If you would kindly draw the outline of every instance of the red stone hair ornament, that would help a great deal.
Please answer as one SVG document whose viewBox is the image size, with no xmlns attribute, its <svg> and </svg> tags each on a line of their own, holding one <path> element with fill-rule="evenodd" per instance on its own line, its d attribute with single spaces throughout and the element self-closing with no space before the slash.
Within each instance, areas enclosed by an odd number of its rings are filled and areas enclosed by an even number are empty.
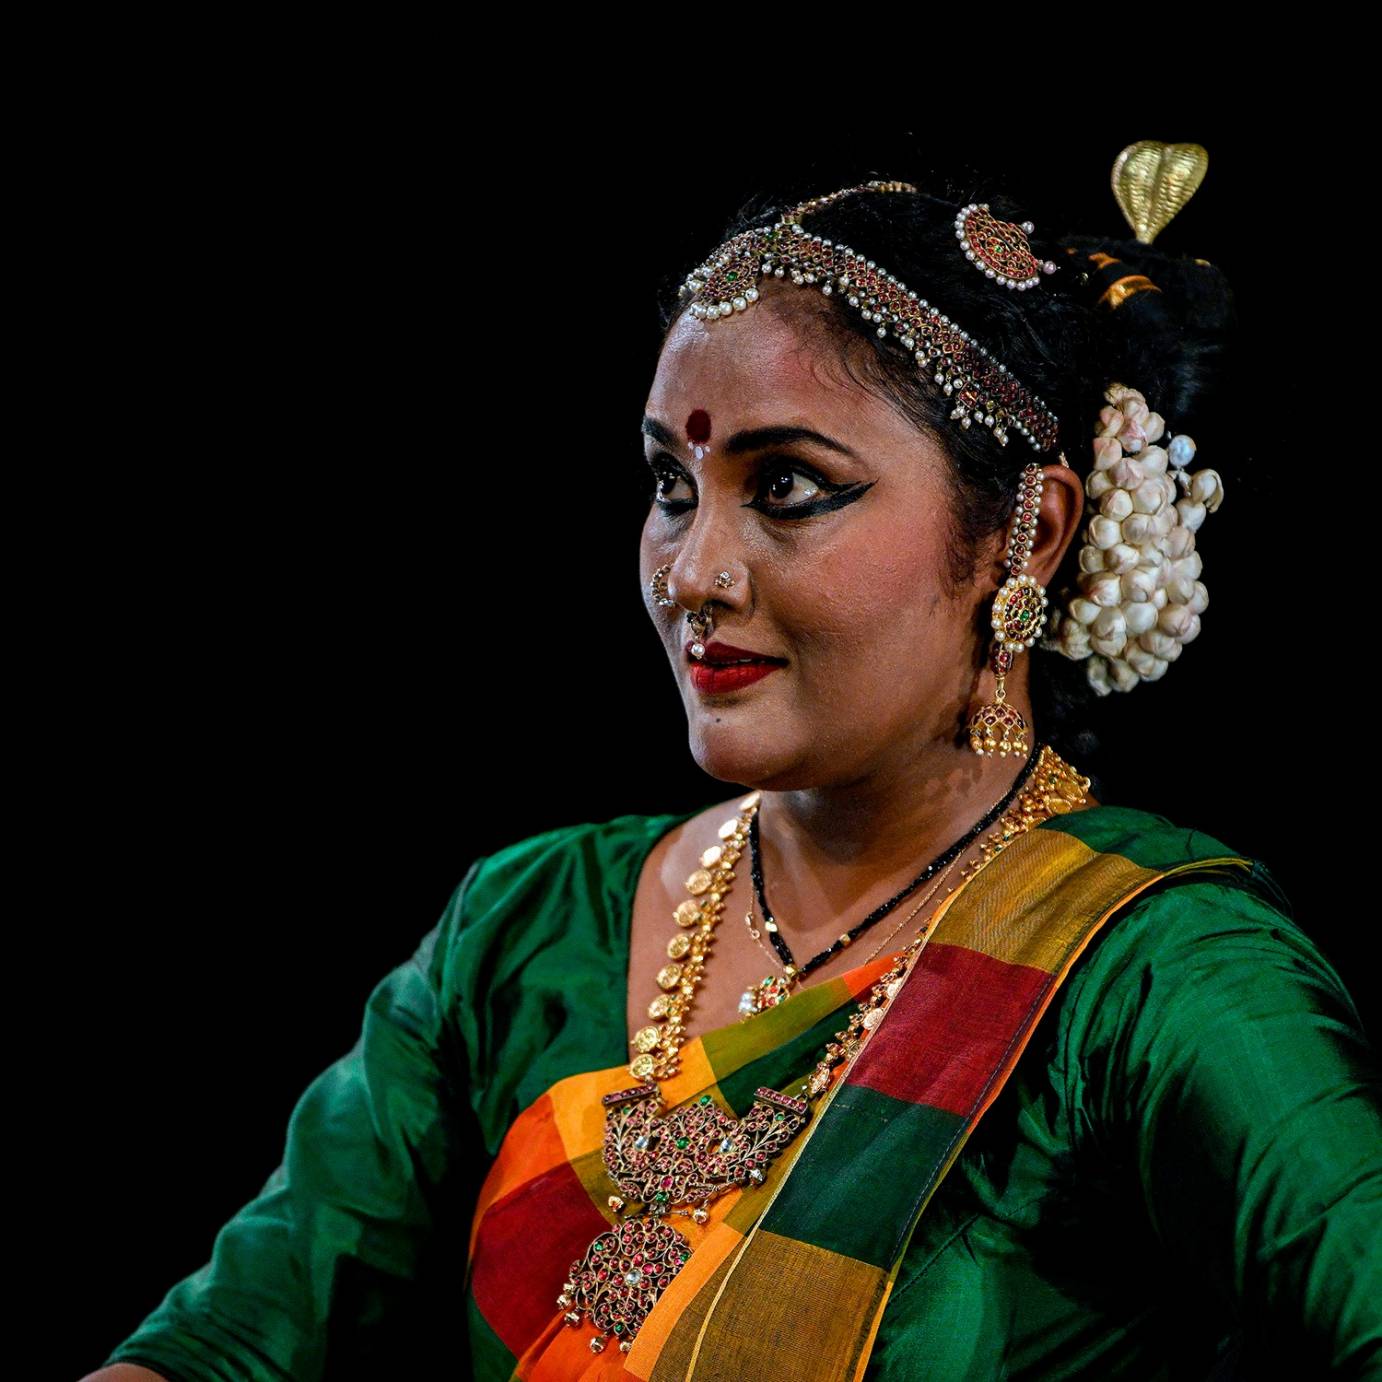
<svg viewBox="0 0 1382 1382">
<path fill-rule="evenodd" d="M 1039 285 L 1041 273 L 1054 274 L 1058 267 L 1054 261 L 1039 261 L 1031 251 L 1027 237 L 1035 228 L 1030 220 L 1019 224 L 998 219 L 991 214 L 987 203 L 972 203 L 960 211 L 955 222 L 956 236 L 967 258 L 989 278 L 1001 286 L 1020 291 Z"/>
</svg>

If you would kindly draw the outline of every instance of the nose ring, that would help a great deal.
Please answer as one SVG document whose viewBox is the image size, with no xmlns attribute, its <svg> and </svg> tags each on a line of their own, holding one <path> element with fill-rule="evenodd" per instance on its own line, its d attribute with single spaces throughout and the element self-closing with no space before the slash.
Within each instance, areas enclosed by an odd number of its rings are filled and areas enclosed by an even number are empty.
<svg viewBox="0 0 1382 1382">
<path fill-rule="evenodd" d="M 649 586 L 654 602 L 659 606 L 666 608 L 674 607 L 677 602 L 668 596 L 666 580 L 667 574 L 671 568 L 671 563 L 667 563 L 655 571 L 649 581 Z"/>
<path fill-rule="evenodd" d="M 699 610 L 687 612 L 685 617 L 690 627 L 693 639 L 690 649 L 691 655 L 698 659 L 703 658 L 706 644 L 713 628 L 714 619 L 713 602 L 707 601 Z M 667 563 L 657 569 L 650 578 L 649 587 L 654 603 L 663 608 L 675 607 L 677 603 L 668 593 L 667 575 L 671 568 L 671 563 Z M 730 589 L 735 583 L 735 579 L 729 571 L 723 570 L 714 578 L 717 588 Z"/>
<path fill-rule="evenodd" d="M 676 603 L 668 594 L 666 579 L 672 563 L 667 563 L 655 571 L 649 581 L 649 587 L 655 603 L 664 608 L 673 607 Z M 715 585 L 721 589 L 730 589 L 736 584 L 735 578 L 728 570 L 721 570 L 715 578 Z"/>
</svg>

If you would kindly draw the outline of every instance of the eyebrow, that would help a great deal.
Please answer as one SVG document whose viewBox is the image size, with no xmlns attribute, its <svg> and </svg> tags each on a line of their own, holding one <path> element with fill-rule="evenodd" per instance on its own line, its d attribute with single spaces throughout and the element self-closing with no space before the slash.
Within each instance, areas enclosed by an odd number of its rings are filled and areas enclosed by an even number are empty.
<svg viewBox="0 0 1382 1382">
<path fill-rule="evenodd" d="M 837 440 L 808 428 L 792 426 L 771 426 L 740 431 L 730 436 L 720 447 L 723 452 L 730 455 L 740 455 L 769 447 L 802 443 L 814 444 L 828 450 L 857 459 L 855 452 Z M 671 430 L 655 419 L 644 416 L 641 431 L 664 446 L 677 447 L 681 443 Z"/>
</svg>

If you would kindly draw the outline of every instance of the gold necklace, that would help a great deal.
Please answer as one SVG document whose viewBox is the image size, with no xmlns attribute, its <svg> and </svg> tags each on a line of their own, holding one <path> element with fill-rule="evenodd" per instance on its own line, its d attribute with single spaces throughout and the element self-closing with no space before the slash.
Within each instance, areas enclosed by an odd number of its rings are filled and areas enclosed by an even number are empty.
<svg viewBox="0 0 1382 1382">
<path fill-rule="evenodd" d="M 678 1214 L 704 1225 L 709 1202 L 728 1190 L 762 1184 L 767 1166 L 806 1123 L 813 1101 L 830 1089 L 836 1068 L 853 1060 L 879 1024 L 931 934 L 934 912 L 922 933 L 906 945 L 855 1008 L 795 1097 L 764 1087 L 756 1090 L 752 1109 L 737 1119 L 705 1094 L 664 1114 L 658 1081 L 676 1074 L 685 1026 L 734 874 L 760 794 L 756 790 L 740 802 L 737 815 L 719 826 L 720 844 L 707 848 L 686 884 L 690 897 L 673 912 L 679 929 L 667 946 L 670 963 L 658 971 L 659 992 L 648 1015 L 666 1025 L 642 1028 L 631 1043 L 640 1050 L 629 1068 L 639 1085 L 605 1096 L 604 1166 L 619 1193 L 607 1197 L 616 1222 L 596 1236 L 582 1257 L 571 1264 L 557 1302 L 572 1327 L 587 1314 L 597 1330 L 589 1345 L 598 1354 L 612 1338 L 627 1352 L 644 1319 L 691 1254 L 689 1240 L 662 1220 Z M 966 883 L 1016 838 L 1044 820 L 1082 804 L 1090 782 L 1046 747 L 1029 783 L 989 836 L 978 860 L 963 872 Z"/>
</svg>

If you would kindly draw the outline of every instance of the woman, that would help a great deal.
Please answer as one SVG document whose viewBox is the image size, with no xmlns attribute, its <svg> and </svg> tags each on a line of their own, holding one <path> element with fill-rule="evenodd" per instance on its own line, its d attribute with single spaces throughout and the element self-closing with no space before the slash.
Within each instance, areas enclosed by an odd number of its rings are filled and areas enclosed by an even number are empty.
<svg viewBox="0 0 1382 1382">
<path fill-rule="evenodd" d="M 283 1166 L 220 1234 L 207 1267 L 175 1286 L 95 1378 L 298 1378 L 410 1374 L 397 1352 L 426 1321 L 451 1342 L 454 1375 L 496 1378 L 1206 1377 L 1274 1365 L 1382 1376 L 1381 1108 L 1374 1058 L 1348 995 L 1261 864 L 1160 816 L 1098 801 L 1078 763 L 1078 699 L 1160 677 L 1196 634 L 1207 599 L 1192 534 L 1223 497 L 1216 473 L 1187 470 L 1195 446 L 1167 424 L 1191 412 L 1213 350 L 1177 319 L 1218 275 L 1128 244 L 1126 264 L 1083 241 L 1040 236 L 1013 205 L 946 202 L 904 184 L 871 182 L 746 218 L 672 303 L 642 427 L 656 492 L 641 539 L 643 588 L 685 702 L 693 757 L 712 777 L 749 787 L 703 811 L 574 825 L 522 840 L 473 864 L 436 929 L 372 994 L 359 1045 L 308 1088 L 292 1117 Z"/>
</svg>

